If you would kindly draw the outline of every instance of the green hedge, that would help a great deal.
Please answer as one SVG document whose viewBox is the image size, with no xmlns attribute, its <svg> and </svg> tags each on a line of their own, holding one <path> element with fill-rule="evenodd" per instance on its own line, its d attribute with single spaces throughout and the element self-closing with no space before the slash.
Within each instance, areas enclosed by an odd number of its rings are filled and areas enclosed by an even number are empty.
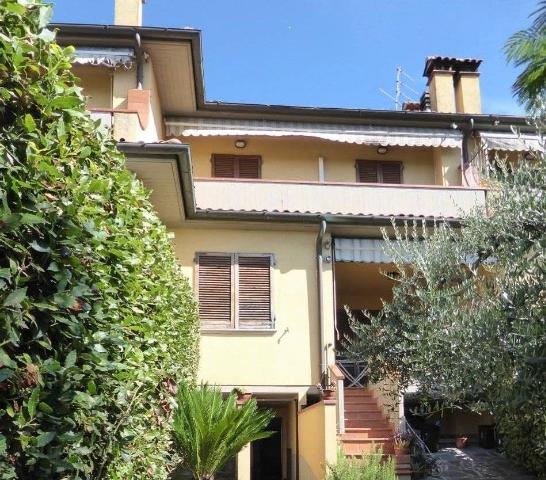
<svg viewBox="0 0 546 480">
<path fill-rule="evenodd" d="M 47 29 L 51 9 L 38 1 L 1 0 L 0 11 L 0 479 L 110 478 L 115 479 L 165 478 L 174 458 L 170 455 L 168 414 L 172 399 L 172 386 L 184 379 L 193 380 L 198 358 L 198 330 L 196 307 L 187 279 L 181 273 L 165 230 L 153 210 L 143 185 L 124 167 L 124 157 L 88 117 L 80 88 L 70 71 L 71 49 L 63 49 L 54 42 L 54 34 Z"/>
</svg>

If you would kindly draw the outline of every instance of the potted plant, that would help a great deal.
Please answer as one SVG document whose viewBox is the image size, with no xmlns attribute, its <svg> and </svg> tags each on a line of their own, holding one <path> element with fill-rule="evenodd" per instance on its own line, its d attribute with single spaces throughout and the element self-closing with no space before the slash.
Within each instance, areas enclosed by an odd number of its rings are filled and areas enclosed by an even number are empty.
<svg viewBox="0 0 546 480">
<path fill-rule="evenodd" d="M 324 385 L 320 383 L 316 385 L 318 390 L 320 391 L 324 400 L 334 400 L 336 399 L 336 395 L 335 384 L 331 383 Z"/>
<path fill-rule="evenodd" d="M 395 455 L 397 456 L 410 454 L 409 453 L 410 446 L 413 439 L 413 435 L 409 432 L 397 431 L 392 438 L 394 446 Z"/>
<path fill-rule="evenodd" d="M 462 436 L 458 436 L 455 438 L 455 442 L 456 448 L 461 449 L 465 448 L 466 445 L 468 440 L 468 437 L 464 436 L 460 435 Z"/>
<path fill-rule="evenodd" d="M 232 390 L 232 392 L 236 394 L 237 398 L 237 405 L 242 405 L 249 401 L 252 397 L 252 394 L 239 387 L 237 387 Z"/>
</svg>

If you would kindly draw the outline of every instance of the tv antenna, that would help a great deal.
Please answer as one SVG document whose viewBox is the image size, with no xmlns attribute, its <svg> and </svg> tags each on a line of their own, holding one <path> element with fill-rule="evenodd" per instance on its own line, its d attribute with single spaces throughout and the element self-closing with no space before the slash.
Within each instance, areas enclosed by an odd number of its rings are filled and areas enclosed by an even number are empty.
<svg viewBox="0 0 546 480">
<path fill-rule="evenodd" d="M 406 79 L 414 83 L 415 83 L 415 79 L 410 76 L 400 65 L 396 69 L 395 92 L 393 96 L 382 88 L 379 88 L 379 91 L 394 102 L 395 110 L 401 110 L 403 102 L 401 100 L 405 101 L 416 102 L 415 98 L 411 97 L 411 96 L 405 92 L 408 91 L 414 94 L 419 98 L 419 93 L 404 81 Z"/>
</svg>

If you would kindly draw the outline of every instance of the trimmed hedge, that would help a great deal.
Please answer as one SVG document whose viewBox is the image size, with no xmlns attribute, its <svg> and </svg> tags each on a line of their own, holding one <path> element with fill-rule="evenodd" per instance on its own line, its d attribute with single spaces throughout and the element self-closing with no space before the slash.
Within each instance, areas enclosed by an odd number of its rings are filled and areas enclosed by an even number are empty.
<svg viewBox="0 0 546 480">
<path fill-rule="evenodd" d="M 70 68 L 71 48 L 63 49 L 54 42 L 54 33 L 47 29 L 51 9 L 39 1 L 3 0 L 0 5 L 0 305 L 0 478 L 62 479 L 66 478 L 163 479 L 176 459 L 170 455 L 170 423 L 168 419 L 174 386 L 182 380 L 193 381 L 198 359 L 198 327 L 195 302 L 189 285 L 178 266 L 165 229 L 151 207 L 146 190 L 124 166 L 124 159 L 113 143 L 85 113 L 85 101 Z"/>
</svg>

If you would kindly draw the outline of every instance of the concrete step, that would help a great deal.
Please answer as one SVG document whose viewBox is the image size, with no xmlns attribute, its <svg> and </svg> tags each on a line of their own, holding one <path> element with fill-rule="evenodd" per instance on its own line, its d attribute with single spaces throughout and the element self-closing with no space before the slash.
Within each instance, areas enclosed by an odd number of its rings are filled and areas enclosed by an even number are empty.
<svg viewBox="0 0 546 480">
<path fill-rule="evenodd" d="M 376 405 L 375 404 L 371 405 L 360 405 L 354 404 L 356 405 L 346 405 L 345 408 L 345 412 L 359 412 L 363 413 L 370 412 L 375 412 L 380 413 L 382 412 L 380 408 Z"/>
<path fill-rule="evenodd" d="M 377 402 L 376 398 L 372 396 L 366 395 L 348 395 L 350 396 L 345 396 L 345 402 L 346 404 L 363 403 L 369 403 L 376 404 Z"/>
<path fill-rule="evenodd" d="M 344 393 L 345 397 L 351 397 L 355 396 L 360 397 L 373 397 L 373 393 L 372 390 L 363 388 L 346 388 L 345 390 L 344 388 Z"/>
</svg>

